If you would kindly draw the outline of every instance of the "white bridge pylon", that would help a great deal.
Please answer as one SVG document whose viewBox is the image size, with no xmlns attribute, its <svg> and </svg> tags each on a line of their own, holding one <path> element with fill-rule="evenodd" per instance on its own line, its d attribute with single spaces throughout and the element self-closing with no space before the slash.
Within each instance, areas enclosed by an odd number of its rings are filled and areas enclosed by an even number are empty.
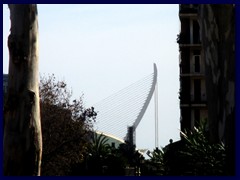
<svg viewBox="0 0 240 180">
<path fill-rule="evenodd" d="M 143 78 L 127 87 L 108 97 L 93 106 L 98 113 L 96 121 L 94 128 L 97 131 L 107 133 L 118 138 L 124 139 L 127 135 L 128 127 L 132 127 L 134 135 L 133 143 L 135 144 L 136 141 L 135 138 L 136 129 L 143 117 L 155 91 L 155 144 L 158 148 L 158 123 L 157 92 L 157 67 L 154 62 L 154 71 L 149 75 Z"/>
</svg>

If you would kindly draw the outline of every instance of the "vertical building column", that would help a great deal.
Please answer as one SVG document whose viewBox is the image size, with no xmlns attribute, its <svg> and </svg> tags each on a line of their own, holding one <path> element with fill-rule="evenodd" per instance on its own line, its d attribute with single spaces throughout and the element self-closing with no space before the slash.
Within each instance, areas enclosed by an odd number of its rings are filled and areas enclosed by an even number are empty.
<svg viewBox="0 0 240 180">
<path fill-rule="evenodd" d="M 190 19 L 190 44 L 193 44 L 193 21 L 190 17 L 189 21 Z"/>
</svg>

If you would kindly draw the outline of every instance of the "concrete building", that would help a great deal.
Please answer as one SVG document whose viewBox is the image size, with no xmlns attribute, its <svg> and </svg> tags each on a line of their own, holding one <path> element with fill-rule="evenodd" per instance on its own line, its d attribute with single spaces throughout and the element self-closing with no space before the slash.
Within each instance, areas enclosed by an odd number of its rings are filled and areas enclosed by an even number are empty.
<svg viewBox="0 0 240 180">
<path fill-rule="evenodd" d="M 231 175 L 235 175 L 235 135 L 236 130 L 235 119 L 235 73 L 236 69 L 235 64 L 235 4 L 202 4 L 198 5 L 192 4 L 181 4 L 179 7 L 179 17 L 181 24 L 181 29 L 177 41 L 179 43 L 180 59 L 180 99 L 181 121 L 181 130 L 186 129 L 190 129 L 200 121 L 207 120 L 209 139 L 211 143 L 215 143 L 224 142 L 226 149 L 226 174 Z"/>
<path fill-rule="evenodd" d="M 181 27 L 180 33 L 178 36 L 177 42 L 179 43 L 180 59 L 179 57 L 180 75 L 180 96 L 181 126 L 181 130 L 187 129 L 191 129 L 196 126 L 202 121 L 207 121 L 208 117 L 207 102 L 206 88 L 205 77 L 205 66 L 204 61 L 202 57 L 202 47 L 200 35 L 200 29 L 198 21 L 198 5 L 188 4 L 179 4 L 179 15 Z"/>
</svg>

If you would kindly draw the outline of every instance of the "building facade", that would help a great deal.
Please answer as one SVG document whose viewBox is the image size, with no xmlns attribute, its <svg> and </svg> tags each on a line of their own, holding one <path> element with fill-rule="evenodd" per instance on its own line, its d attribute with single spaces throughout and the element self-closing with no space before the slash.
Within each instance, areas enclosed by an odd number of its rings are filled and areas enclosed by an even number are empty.
<svg viewBox="0 0 240 180">
<path fill-rule="evenodd" d="M 180 59 L 179 57 L 180 75 L 180 96 L 181 126 L 181 132 L 185 129 L 191 129 L 196 126 L 202 121 L 207 121 L 208 117 L 207 102 L 206 88 L 205 77 L 205 66 L 204 61 L 202 57 L 202 47 L 200 35 L 200 28 L 198 20 L 198 5 L 188 4 L 179 4 L 179 16 L 181 27 L 180 33 L 178 36 L 177 42 L 179 43 Z"/>
<path fill-rule="evenodd" d="M 230 175 L 235 175 L 235 141 L 236 137 L 235 112 L 235 73 L 236 69 L 235 64 L 235 32 L 236 28 L 235 24 L 236 20 L 235 9 L 235 4 L 181 4 L 179 7 L 179 17 L 181 24 L 181 29 L 177 41 L 179 43 L 180 59 L 180 99 L 181 121 L 181 130 L 190 129 L 203 120 L 207 120 L 209 139 L 210 143 L 215 143 L 224 142 L 226 150 L 226 173 Z"/>
</svg>

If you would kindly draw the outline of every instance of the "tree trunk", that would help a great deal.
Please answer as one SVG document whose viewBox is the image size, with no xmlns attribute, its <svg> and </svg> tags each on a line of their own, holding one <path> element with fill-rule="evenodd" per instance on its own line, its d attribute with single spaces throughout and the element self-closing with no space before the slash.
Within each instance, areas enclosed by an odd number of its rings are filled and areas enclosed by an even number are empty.
<svg viewBox="0 0 240 180">
<path fill-rule="evenodd" d="M 9 56 L 9 66 L 8 89 L 6 104 L 4 108 L 4 138 L 3 142 L 4 146 L 3 148 L 4 158 L 4 175 L 40 175 L 40 171 L 42 151 L 42 142 L 39 103 L 38 68 L 38 30 L 37 9 L 37 5 L 27 4 L 25 5 L 9 5 L 11 25 L 10 34 L 8 38 Z"/>
<path fill-rule="evenodd" d="M 227 152 L 227 167 L 228 174 L 234 175 L 235 165 L 235 94 L 235 21 L 235 5 L 227 4 L 216 5 L 210 4 L 200 5 L 200 23 L 202 39 L 203 55 L 206 67 L 206 83 L 208 103 L 208 108 L 210 140 L 213 142 L 223 141 L 225 143 Z"/>
</svg>

